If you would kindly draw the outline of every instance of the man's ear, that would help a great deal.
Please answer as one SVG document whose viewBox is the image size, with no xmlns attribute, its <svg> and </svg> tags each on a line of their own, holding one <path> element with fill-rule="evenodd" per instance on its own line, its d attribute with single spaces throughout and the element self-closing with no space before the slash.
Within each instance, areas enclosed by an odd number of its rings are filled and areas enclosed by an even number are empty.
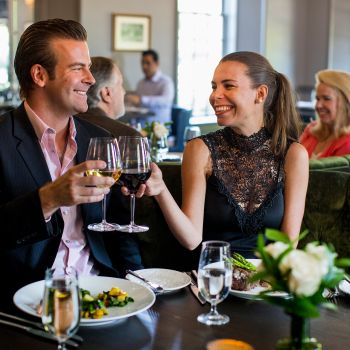
<svg viewBox="0 0 350 350">
<path fill-rule="evenodd" d="M 31 76 L 34 84 L 35 84 L 40 87 L 44 87 L 49 79 L 49 77 L 46 69 L 39 64 L 35 64 L 31 67 L 30 72 Z"/>
<path fill-rule="evenodd" d="M 101 87 L 100 94 L 101 100 L 105 103 L 110 103 L 111 99 L 111 95 L 110 90 L 107 86 L 102 88 Z"/>
<path fill-rule="evenodd" d="M 257 88 L 256 97 L 256 103 L 260 103 L 264 102 L 267 97 L 268 93 L 268 89 L 267 85 L 263 85 L 265 84 L 261 85 Z"/>
</svg>

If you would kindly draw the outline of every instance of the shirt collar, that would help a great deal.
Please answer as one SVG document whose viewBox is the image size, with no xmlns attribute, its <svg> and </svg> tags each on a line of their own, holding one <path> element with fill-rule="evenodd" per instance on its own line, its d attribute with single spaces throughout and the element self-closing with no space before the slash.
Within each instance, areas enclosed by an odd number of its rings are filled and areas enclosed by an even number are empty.
<svg viewBox="0 0 350 350">
<path fill-rule="evenodd" d="M 55 134 L 56 134 L 56 130 L 46 124 L 43 120 L 43 119 L 38 116 L 29 105 L 25 99 L 24 103 L 24 107 L 38 139 L 42 141 L 44 135 L 48 133 Z M 76 135 L 76 130 L 74 120 L 72 116 L 71 116 L 69 120 L 69 137 L 74 139 Z"/>
<path fill-rule="evenodd" d="M 150 80 L 154 82 L 160 81 L 158 80 L 160 79 L 162 74 L 159 68 L 156 73 L 148 80 Z"/>
</svg>

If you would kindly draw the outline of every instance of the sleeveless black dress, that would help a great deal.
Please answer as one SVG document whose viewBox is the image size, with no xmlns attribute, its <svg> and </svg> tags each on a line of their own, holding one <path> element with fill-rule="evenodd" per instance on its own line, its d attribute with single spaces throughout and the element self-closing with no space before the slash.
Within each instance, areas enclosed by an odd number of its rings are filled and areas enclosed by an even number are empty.
<svg viewBox="0 0 350 350">
<path fill-rule="evenodd" d="M 276 157 L 271 150 L 271 136 L 265 128 L 248 137 L 237 134 L 229 127 L 214 132 L 200 137 L 205 143 L 209 149 L 212 162 L 212 174 L 207 180 L 203 232 L 203 240 L 222 240 L 230 242 L 232 252 L 237 252 L 248 258 L 255 258 L 254 251 L 256 247 L 258 232 L 264 232 L 265 228 L 280 228 L 282 222 L 284 211 L 284 158 Z"/>
</svg>

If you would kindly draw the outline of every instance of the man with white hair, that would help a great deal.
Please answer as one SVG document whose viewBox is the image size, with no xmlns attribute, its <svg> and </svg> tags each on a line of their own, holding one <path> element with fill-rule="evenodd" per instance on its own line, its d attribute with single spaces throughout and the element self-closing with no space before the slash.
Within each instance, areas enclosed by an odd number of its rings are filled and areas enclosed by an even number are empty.
<svg viewBox="0 0 350 350">
<path fill-rule="evenodd" d="M 125 93 L 123 85 L 123 77 L 117 65 L 112 59 L 105 57 L 98 56 L 91 58 L 91 72 L 95 79 L 95 84 L 90 87 L 87 93 L 88 101 L 88 111 L 77 116 L 103 128 L 112 133 L 114 137 L 125 136 L 140 136 L 139 132 L 133 128 L 117 120 L 120 117 L 125 113 L 124 97 Z"/>
</svg>

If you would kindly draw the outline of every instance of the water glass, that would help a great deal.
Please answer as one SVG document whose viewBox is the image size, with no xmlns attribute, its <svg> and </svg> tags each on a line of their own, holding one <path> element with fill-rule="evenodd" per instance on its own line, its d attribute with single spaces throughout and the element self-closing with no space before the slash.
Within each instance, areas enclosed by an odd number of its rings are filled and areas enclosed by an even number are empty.
<svg viewBox="0 0 350 350">
<path fill-rule="evenodd" d="M 66 350 L 65 343 L 69 338 L 75 334 L 78 329 L 80 320 L 80 295 L 77 274 L 76 270 L 72 268 L 63 269 L 57 268 L 55 269 L 47 269 L 45 277 L 45 284 L 43 300 L 42 322 L 45 327 L 45 329 L 54 335 L 58 342 L 58 350 Z"/>
<path fill-rule="evenodd" d="M 226 315 L 219 314 L 217 310 L 217 304 L 224 300 L 228 295 L 232 282 L 232 268 L 228 259 L 230 256 L 230 246 L 228 242 L 220 241 L 206 241 L 202 243 L 202 248 L 199 262 L 198 275 L 198 285 L 200 292 L 203 296 L 211 305 L 210 313 L 202 314 L 197 317 L 198 321 L 207 325 L 222 325 L 229 322 L 229 317 Z"/>
<path fill-rule="evenodd" d="M 192 139 L 201 135 L 201 132 L 200 127 L 196 126 L 186 126 L 184 132 L 184 138 L 183 136 L 184 143 L 184 147 L 185 147 L 187 142 Z"/>
</svg>

